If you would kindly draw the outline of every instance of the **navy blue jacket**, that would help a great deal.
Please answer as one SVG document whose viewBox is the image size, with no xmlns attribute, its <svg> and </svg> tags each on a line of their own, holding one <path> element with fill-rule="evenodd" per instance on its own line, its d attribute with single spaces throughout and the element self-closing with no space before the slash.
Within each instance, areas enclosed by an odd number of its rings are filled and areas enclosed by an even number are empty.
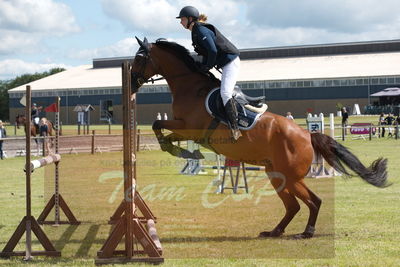
<svg viewBox="0 0 400 267">
<path fill-rule="evenodd" d="M 192 29 L 192 42 L 195 50 L 198 54 L 203 56 L 203 63 L 206 67 L 210 69 L 215 66 L 220 69 L 240 55 L 239 54 L 239 50 L 224 36 L 216 29 L 213 25 L 204 23 L 196 22 Z"/>
</svg>

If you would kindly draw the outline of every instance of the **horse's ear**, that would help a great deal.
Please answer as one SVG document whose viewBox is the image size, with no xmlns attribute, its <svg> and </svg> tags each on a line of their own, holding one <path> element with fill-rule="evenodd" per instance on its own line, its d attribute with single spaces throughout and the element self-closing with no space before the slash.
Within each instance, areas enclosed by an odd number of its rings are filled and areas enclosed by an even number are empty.
<svg viewBox="0 0 400 267">
<path fill-rule="evenodd" d="M 135 37 L 137 41 L 141 48 L 142 47 L 144 46 L 144 44 L 136 35 Z"/>
<path fill-rule="evenodd" d="M 135 36 L 136 39 L 141 48 L 148 53 L 150 49 L 149 48 L 149 44 L 147 39 L 146 36 L 142 42 L 138 37 Z"/>
</svg>

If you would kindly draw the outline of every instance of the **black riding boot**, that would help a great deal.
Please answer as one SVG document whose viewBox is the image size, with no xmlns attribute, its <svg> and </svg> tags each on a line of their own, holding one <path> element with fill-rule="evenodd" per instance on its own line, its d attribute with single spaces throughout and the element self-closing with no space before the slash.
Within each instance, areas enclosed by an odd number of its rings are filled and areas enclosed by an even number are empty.
<svg viewBox="0 0 400 267">
<path fill-rule="evenodd" d="M 237 112 L 233 97 L 226 103 L 225 107 L 225 111 L 227 115 L 231 131 L 232 137 L 235 141 L 239 139 L 242 135 L 238 127 L 237 116 Z"/>
</svg>

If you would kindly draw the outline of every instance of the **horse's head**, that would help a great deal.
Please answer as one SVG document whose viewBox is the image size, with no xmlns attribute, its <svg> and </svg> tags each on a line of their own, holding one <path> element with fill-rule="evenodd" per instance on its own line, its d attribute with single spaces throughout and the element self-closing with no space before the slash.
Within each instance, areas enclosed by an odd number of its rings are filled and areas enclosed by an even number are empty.
<svg viewBox="0 0 400 267">
<path fill-rule="evenodd" d="M 140 47 L 139 48 L 135 56 L 134 62 L 132 64 L 131 74 L 132 84 L 132 92 L 137 92 L 140 87 L 150 78 L 156 74 L 157 68 L 155 64 L 153 59 L 152 59 L 150 51 L 151 51 L 152 44 L 148 43 L 147 38 L 142 41 L 136 37 Z"/>
</svg>

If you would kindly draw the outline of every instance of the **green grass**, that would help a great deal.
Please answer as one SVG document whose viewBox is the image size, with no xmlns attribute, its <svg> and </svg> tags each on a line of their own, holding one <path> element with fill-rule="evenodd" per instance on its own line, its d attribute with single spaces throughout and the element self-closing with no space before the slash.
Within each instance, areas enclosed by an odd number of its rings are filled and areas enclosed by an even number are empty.
<svg viewBox="0 0 400 267">
<path fill-rule="evenodd" d="M 215 187 L 209 186 L 215 175 L 183 176 L 178 174 L 183 162 L 159 151 L 143 151 L 138 154 L 138 180 L 139 190 L 158 219 L 157 229 L 164 249 L 165 266 L 396 266 L 400 265 L 400 256 L 398 228 L 400 222 L 399 187 L 400 160 L 397 156 L 400 142 L 392 139 L 375 140 L 371 141 L 349 140 L 344 142 L 366 165 L 381 156 L 389 158 L 389 176 L 394 185 L 385 189 L 377 189 L 356 178 L 346 180 L 341 178 L 307 179 L 306 183 L 322 198 L 323 204 L 317 226 L 316 236 L 309 240 L 292 240 L 291 235 L 303 231 L 309 212 L 303 204 L 300 212 L 289 226 L 283 238 L 268 240 L 255 239 L 259 232 L 272 229 L 284 213 L 283 205 L 267 184 L 264 174 L 249 172 L 250 194 L 233 195 L 228 191 L 223 195 L 212 194 Z M 46 233 L 63 255 L 60 259 L 36 257 L 32 264 L 40 266 L 92 266 L 95 255 L 108 235 L 111 227 L 105 223 L 122 198 L 122 192 L 117 190 L 121 179 L 121 153 L 64 155 L 61 164 L 61 192 L 77 218 L 83 222 L 80 226 L 43 227 Z M 25 212 L 25 186 L 23 170 L 24 158 L 13 158 L 0 162 L 1 175 L 0 184 L 0 250 L 4 247 Z M 37 217 L 53 190 L 52 180 L 53 168 L 35 170 L 32 178 L 33 202 L 33 214 Z M 23 263 L 19 257 L 8 260 L 0 259 L 0 266 L 19 266 Z M 24 250 L 23 242 L 19 242 L 18 249 Z M 35 249 L 40 246 L 35 242 Z"/>
<path fill-rule="evenodd" d="M 349 125 L 355 123 L 372 123 L 377 124 L 379 116 L 349 116 Z M 109 133 L 108 129 L 108 125 L 104 124 L 99 125 L 90 125 L 90 135 L 92 130 L 96 130 L 96 134 L 107 134 Z M 62 128 L 63 132 L 61 133 L 64 135 L 77 135 L 78 131 L 77 130 L 77 125 L 63 125 Z M 111 127 L 111 134 L 122 134 L 122 124 L 112 124 Z M 153 133 L 151 125 L 139 125 L 138 128 L 144 133 Z M 9 136 L 15 136 L 15 127 L 12 125 L 5 125 L 7 132 Z M 296 118 L 295 122 L 301 125 L 305 128 L 306 126 L 306 118 Z M 24 136 L 25 134 L 22 126 L 19 130 L 18 128 L 16 134 L 18 136 Z M 341 117 L 335 117 L 335 125 L 341 125 Z M 329 117 L 325 117 L 325 127 L 329 128 Z M 338 129 L 335 134 L 338 135 L 341 133 Z M 81 135 L 83 132 L 83 126 L 81 129 Z"/>
</svg>

